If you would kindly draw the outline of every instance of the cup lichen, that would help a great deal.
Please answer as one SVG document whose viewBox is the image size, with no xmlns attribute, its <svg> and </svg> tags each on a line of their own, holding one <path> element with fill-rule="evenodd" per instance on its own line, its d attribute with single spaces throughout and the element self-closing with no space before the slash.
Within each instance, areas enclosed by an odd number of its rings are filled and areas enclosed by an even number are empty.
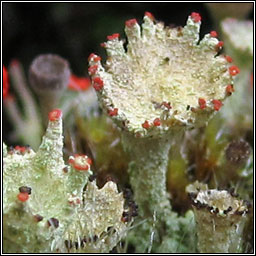
<svg viewBox="0 0 256 256">
<path fill-rule="evenodd" d="M 108 41 L 102 44 L 108 55 L 105 65 L 102 66 L 100 57 L 94 54 L 89 55 L 89 72 L 103 110 L 123 129 L 123 146 L 129 152 L 131 159 L 129 171 L 131 184 L 134 191 L 135 200 L 139 207 L 139 214 L 141 219 L 147 220 L 148 224 L 141 225 L 138 229 L 142 238 L 137 241 L 137 251 L 142 252 L 148 251 L 152 247 L 153 252 L 157 246 L 160 249 L 166 238 L 166 233 L 172 238 L 174 243 L 180 239 L 177 235 L 178 216 L 172 212 L 168 194 L 166 190 L 166 173 L 168 161 L 168 153 L 173 139 L 179 137 L 184 130 L 205 125 L 214 112 L 219 111 L 223 104 L 223 100 L 231 94 L 227 92 L 227 86 L 233 86 L 233 77 L 240 71 L 237 67 L 230 64 L 224 56 L 218 55 L 218 51 L 222 48 L 223 42 L 216 38 L 217 34 L 215 31 L 205 35 L 200 42 L 199 33 L 201 22 L 201 16 L 194 12 L 190 15 L 184 27 L 173 28 L 165 27 L 162 22 L 157 22 L 151 13 L 146 12 L 141 27 L 134 18 L 125 22 L 125 32 L 128 41 L 127 46 L 117 33 L 107 37 Z M 154 246 L 148 245 L 150 240 Z M 151 226 L 155 227 L 154 232 Z M 165 229 L 165 234 L 161 233 Z M 150 236 L 154 233 L 154 238 Z"/>
<path fill-rule="evenodd" d="M 246 201 L 238 199 L 235 195 L 225 190 L 209 189 L 207 185 L 197 182 L 193 184 L 189 185 L 186 189 L 191 198 L 195 216 L 198 242 L 198 249 L 200 253 L 237 253 L 242 252 L 243 244 L 243 234 L 247 219 L 247 214 L 249 210 Z"/>
<path fill-rule="evenodd" d="M 95 183 L 87 180 L 92 173 L 90 169 L 91 161 L 86 155 L 74 155 L 69 158 L 69 164 L 65 164 L 63 157 L 62 112 L 58 108 L 49 113 L 49 122 L 47 130 L 38 151 L 34 152 L 31 148 L 17 146 L 13 149 L 8 149 L 4 143 L 3 168 L 3 199 L 4 239 L 3 248 L 4 252 L 15 253 L 88 252 L 109 252 L 120 240 L 125 235 L 129 222 L 122 222 L 122 215 L 125 210 L 123 194 L 118 192 L 117 185 L 109 180 L 100 190 Z"/>
</svg>

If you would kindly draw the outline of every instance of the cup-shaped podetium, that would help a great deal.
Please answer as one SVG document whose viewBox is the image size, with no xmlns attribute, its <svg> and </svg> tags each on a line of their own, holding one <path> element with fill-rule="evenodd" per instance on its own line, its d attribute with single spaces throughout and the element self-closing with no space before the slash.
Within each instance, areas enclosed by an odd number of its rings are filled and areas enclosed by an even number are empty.
<svg viewBox="0 0 256 256">
<path fill-rule="evenodd" d="M 97 92 L 103 109 L 122 127 L 134 134 L 145 136 L 160 135 L 175 127 L 187 126 L 191 127 L 204 125 L 214 111 L 218 111 L 223 104 L 223 100 L 230 95 L 226 91 L 226 87 L 233 84 L 234 74 L 230 72 L 231 65 L 224 56 L 218 56 L 218 51 L 223 47 L 223 42 L 217 39 L 217 33 L 212 31 L 205 35 L 200 42 L 199 33 L 201 22 L 201 16 L 197 13 L 193 13 L 189 16 L 185 27 L 168 28 L 161 22 L 156 22 L 154 18 L 150 13 L 146 12 L 141 27 L 134 18 L 125 22 L 125 31 L 128 42 L 124 48 L 124 40 L 120 40 L 117 33 L 107 37 L 107 41 L 101 45 L 106 49 L 108 58 L 103 68 L 100 57 L 94 54 L 89 55 L 89 73 L 92 79 L 93 86 Z"/>
<path fill-rule="evenodd" d="M 31 85 L 35 91 L 40 94 L 45 93 L 48 91 L 54 92 L 55 91 L 61 91 L 67 88 L 69 82 L 70 76 L 70 71 L 69 64 L 66 60 L 59 56 L 54 54 L 43 54 L 36 57 L 33 61 L 30 67 L 29 72 L 29 78 Z"/>
<path fill-rule="evenodd" d="M 195 182 L 194 184 L 190 185 L 186 189 L 191 199 L 196 221 L 198 241 L 198 248 L 201 253 L 237 253 L 242 251 L 244 230 L 250 205 L 247 201 L 238 199 L 233 190 L 228 191 L 226 190 L 208 189 L 208 185 Z"/>
<path fill-rule="evenodd" d="M 29 79 L 31 86 L 37 95 L 38 96 L 45 125 L 47 127 L 48 117 L 48 113 L 53 109 L 59 106 L 59 101 L 65 90 L 68 86 L 70 79 L 70 74 L 71 74 L 68 61 L 57 55 L 51 54 L 44 54 L 36 57 L 30 66 L 29 73 Z"/>
</svg>

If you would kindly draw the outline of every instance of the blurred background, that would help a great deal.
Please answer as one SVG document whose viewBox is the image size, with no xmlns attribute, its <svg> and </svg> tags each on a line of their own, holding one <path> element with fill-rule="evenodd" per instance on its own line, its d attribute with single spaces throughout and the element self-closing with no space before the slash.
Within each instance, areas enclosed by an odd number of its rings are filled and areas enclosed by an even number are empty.
<svg viewBox="0 0 256 256">
<path fill-rule="evenodd" d="M 193 11 L 200 13 L 203 19 L 201 33 L 204 34 L 214 29 L 213 21 L 208 9 L 203 3 L 168 3 L 3 3 L 3 64 L 7 66 L 12 58 L 17 58 L 27 67 L 31 61 L 36 55 L 44 53 L 55 53 L 61 55 L 69 61 L 74 72 L 78 75 L 83 75 L 87 69 L 87 58 L 92 51 L 104 56 L 104 49 L 101 49 L 100 43 L 105 41 L 107 35 L 119 32 L 124 38 L 123 26 L 127 19 L 135 18 L 141 22 L 145 11 L 152 12 L 156 19 L 162 21 L 167 25 L 171 24 L 183 26 L 189 14 Z M 252 11 L 248 15 L 252 20 Z"/>
<path fill-rule="evenodd" d="M 7 66 L 12 58 L 17 58 L 21 60 L 24 65 L 28 64 L 36 55 L 49 52 L 58 54 L 69 60 L 75 73 L 83 75 L 87 67 L 87 58 L 91 52 L 96 52 L 101 55 L 105 52 L 99 45 L 106 40 L 106 36 L 117 32 L 124 36 L 123 30 L 125 21 L 134 17 L 141 22 L 145 11 L 149 11 L 153 13 L 157 20 L 161 20 L 168 24 L 184 25 L 188 15 L 193 11 L 201 12 L 203 22 L 202 33 L 212 28 L 212 23 L 207 10 L 203 4 L 199 3 L 98 3 L 3 3 L 3 63 Z"/>
</svg>

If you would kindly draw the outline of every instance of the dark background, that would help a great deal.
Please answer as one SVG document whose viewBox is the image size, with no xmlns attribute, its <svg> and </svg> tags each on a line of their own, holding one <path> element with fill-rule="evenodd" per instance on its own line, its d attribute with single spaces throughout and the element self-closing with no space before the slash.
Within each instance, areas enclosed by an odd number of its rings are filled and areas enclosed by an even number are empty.
<svg viewBox="0 0 256 256">
<path fill-rule="evenodd" d="M 32 59 L 39 54 L 46 53 L 53 53 L 58 54 L 69 61 L 73 73 L 79 76 L 87 75 L 87 59 L 90 53 L 94 52 L 104 58 L 105 52 L 99 45 L 106 40 L 106 36 L 115 33 L 120 33 L 121 37 L 124 38 L 124 27 L 125 21 L 132 18 L 136 18 L 141 24 L 145 11 L 152 12 L 156 19 L 162 21 L 167 25 L 171 24 L 184 26 L 188 16 L 193 12 L 199 12 L 202 17 L 201 34 L 203 35 L 208 32 L 215 29 L 213 21 L 209 11 L 204 3 L 174 3 L 170 2 L 154 3 L 147 3 L 145 2 L 137 3 L 53 3 L 3 3 L 2 52 L 2 57 L 3 63 L 7 68 L 12 59 L 18 59 L 24 66 L 26 74 Z M 6 133 L 11 127 L 4 115 L 3 122 L 3 133 L 5 141 L 8 143 L 8 138 Z M 253 18 L 253 12 L 251 11 L 249 18 Z"/>
<path fill-rule="evenodd" d="M 103 56 L 104 50 L 100 48 L 100 43 L 106 41 L 106 36 L 118 32 L 124 38 L 124 24 L 127 19 L 135 18 L 141 23 L 145 11 L 152 12 L 156 19 L 163 21 L 166 24 L 184 25 L 189 14 L 193 11 L 200 13 L 203 21 L 202 26 L 202 33 L 208 32 L 213 29 L 211 18 L 207 9 L 203 3 L 3 3 L 3 64 L 7 66 L 13 58 L 17 58 L 24 64 L 26 68 L 35 56 L 42 53 L 56 53 L 69 60 L 74 73 L 78 75 L 84 75 L 87 67 L 87 58 L 92 51 Z"/>
</svg>

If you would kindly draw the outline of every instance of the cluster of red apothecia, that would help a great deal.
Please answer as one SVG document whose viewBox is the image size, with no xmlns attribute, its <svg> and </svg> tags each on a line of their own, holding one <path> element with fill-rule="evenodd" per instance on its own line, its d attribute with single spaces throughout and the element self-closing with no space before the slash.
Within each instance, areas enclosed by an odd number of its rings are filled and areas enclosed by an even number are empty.
<svg viewBox="0 0 256 256">
<path fill-rule="evenodd" d="M 17 153 L 23 155 L 26 153 L 30 153 L 31 151 L 31 147 L 29 145 L 23 146 L 18 146 L 18 145 L 14 147 L 12 146 L 9 147 L 8 154 L 12 155 L 12 154 L 16 153 L 17 155 Z"/>
<path fill-rule="evenodd" d="M 92 79 L 93 88 L 97 91 L 101 91 L 104 85 L 104 81 L 98 76 Z M 149 120 L 146 120 L 142 125 L 143 128 L 147 130 L 154 126 L 161 126 L 161 122 L 160 118 L 155 118 L 151 124 Z M 235 76 L 241 72 L 237 66 L 233 65 L 228 68 L 230 76 Z M 211 102 L 215 111 L 219 111 L 223 104 L 220 100 L 214 99 Z M 190 16 L 192 20 L 196 23 L 201 22 L 201 18 L 200 14 L 196 12 L 192 12 Z M 126 28 L 131 28 L 137 24 L 137 19 L 130 19 L 125 22 Z M 97 73 L 98 65 L 97 64 L 90 66 L 88 71 L 90 75 L 95 75 L 96 71 Z M 101 61 L 101 57 L 93 53 L 89 57 L 89 61 L 97 62 Z M 198 101 L 199 108 L 197 109 L 202 109 L 206 108 L 206 100 L 202 98 L 199 98 Z M 108 110 L 109 116 L 113 117 L 118 115 L 118 108 L 113 108 Z M 234 88 L 232 84 L 226 86 L 226 93 L 229 97 L 234 91 Z M 118 40 L 120 36 L 118 33 L 115 33 L 107 37 L 107 40 L 111 41 L 114 40 Z M 224 41 L 219 41 L 216 46 L 216 51 L 220 51 L 224 45 Z M 155 19 L 153 14 L 149 12 L 145 12 L 145 16 L 149 17 L 153 22 Z M 216 31 L 211 31 L 209 36 L 216 38 L 218 35 Z M 232 58 L 229 56 L 224 56 L 224 57 L 228 63 L 232 63 Z M 193 112 L 199 111 L 193 107 L 189 109 Z M 106 43 L 102 43 L 101 46 L 106 47 Z M 170 109 L 171 107 L 169 102 L 169 106 L 164 105 Z"/>
</svg>

